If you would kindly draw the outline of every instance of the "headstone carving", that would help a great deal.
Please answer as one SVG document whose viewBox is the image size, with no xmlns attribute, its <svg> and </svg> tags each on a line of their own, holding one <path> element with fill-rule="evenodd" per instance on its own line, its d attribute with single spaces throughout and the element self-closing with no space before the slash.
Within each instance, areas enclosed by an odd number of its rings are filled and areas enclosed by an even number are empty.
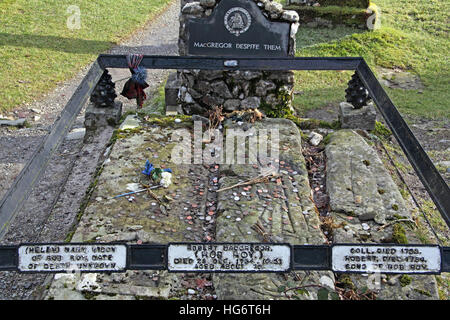
<svg viewBox="0 0 450 320">
<path fill-rule="evenodd" d="M 197 1 L 181 0 L 179 47 L 179 55 L 184 56 L 258 57 L 293 57 L 295 53 L 295 37 L 298 27 L 298 14 L 294 11 L 285 11 L 281 4 L 267 0 L 205 0 Z M 216 106 L 223 106 L 225 112 L 244 109 L 259 108 L 270 116 L 278 116 L 292 110 L 292 98 L 294 82 L 294 74 L 290 71 L 221 71 L 179 70 L 176 76 L 172 75 L 166 87 L 166 94 L 171 98 L 166 100 L 167 110 L 174 104 L 173 88 L 178 86 L 177 107 L 173 108 L 187 114 L 204 114 Z"/>
<path fill-rule="evenodd" d="M 289 41 L 290 23 L 286 22 L 273 22 L 266 18 L 256 4 L 252 1 L 221 1 L 210 16 L 204 19 L 200 18 L 188 20 L 186 23 L 186 50 L 188 55 L 203 55 L 253 57 L 288 57 Z"/>
</svg>

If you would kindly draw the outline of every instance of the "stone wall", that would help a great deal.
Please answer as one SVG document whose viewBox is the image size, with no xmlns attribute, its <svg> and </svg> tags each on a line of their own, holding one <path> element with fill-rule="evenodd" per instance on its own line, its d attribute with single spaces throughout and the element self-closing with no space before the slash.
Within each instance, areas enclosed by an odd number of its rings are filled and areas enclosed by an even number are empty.
<svg viewBox="0 0 450 320">
<path fill-rule="evenodd" d="M 176 78 L 172 78 L 173 82 L 179 85 L 177 104 L 181 104 L 182 111 L 186 114 L 204 114 L 216 106 L 222 106 L 226 112 L 251 108 L 259 108 L 269 116 L 278 116 L 292 110 L 292 98 L 294 82 L 294 75 L 291 71 L 281 72 L 219 71 L 179 70 Z M 187 38 L 186 26 L 187 20 L 191 18 L 205 18 L 210 16 L 220 0 L 203 0 L 197 1 L 181 0 L 179 54 L 183 56 L 188 55 L 186 36 Z M 281 4 L 267 0 L 249 0 L 255 2 L 261 10 L 264 16 L 271 21 L 287 22 L 291 24 L 290 33 L 288 56 L 295 56 L 295 37 L 298 27 L 299 18 L 297 12 L 284 10 Z"/>
</svg>

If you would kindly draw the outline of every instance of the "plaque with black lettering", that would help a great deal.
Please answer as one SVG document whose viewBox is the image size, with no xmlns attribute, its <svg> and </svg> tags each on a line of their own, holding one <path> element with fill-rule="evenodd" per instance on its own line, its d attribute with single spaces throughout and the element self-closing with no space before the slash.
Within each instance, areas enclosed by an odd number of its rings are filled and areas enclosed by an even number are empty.
<svg viewBox="0 0 450 320">
<path fill-rule="evenodd" d="M 168 262 L 168 270 L 172 272 L 288 272 L 291 268 L 291 248 L 288 244 L 248 243 L 207 243 L 203 244 L 187 243 L 173 243 L 168 246 L 167 260 Z"/>
<path fill-rule="evenodd" d="M 19 246 L 18 251 L 18 270 L 22 272 L 44 272 L 48 273 L 59 272 L 120 272 L 125 271 L 127 263 L 127 249 L 126 245 L 118 244 L 29 244 Z"/>
<path fill-rule="evenodd" d="M 286 22 L 274 22 L 265 17 L 254 1 L 230 0 L 225 1 L 221 1 L 208 18 L 202 19 L 198 18 L 188 20 L 187 27 L 188 55 L 209 56 L 259 57 L 287 57 L 289 49 L 290 28 L 290 24 Z"/>
<path fill-rule="evenodd" d="M 403 245 L 405 246 L 391 245 L 361 244 L 346 244 L 344 245 L 334 245 L 332 249 L 332 271 L 337 272 L 362 273 L 371 273 L 375 272 L 384 273 L 401 273 L 424 274 L 436 274 L 440 273 L 441 267 L 441 251 L 438 246 L 420 245 Z"/>
</svg>

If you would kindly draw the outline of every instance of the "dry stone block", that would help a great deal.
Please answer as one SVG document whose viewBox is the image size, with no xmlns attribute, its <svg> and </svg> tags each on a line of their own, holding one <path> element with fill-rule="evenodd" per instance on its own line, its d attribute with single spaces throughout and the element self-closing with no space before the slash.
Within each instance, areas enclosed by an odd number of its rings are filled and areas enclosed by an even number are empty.
<svg viewBox="0 0 450 320">
<path fill-rule="evenodd" d="M 372 104 L 367 105 L 359 109 L 355 109 L 352 105 L 346 102 L 342 102 L 339 107 L 339 118 L 342 128 L 347 129 L 357 129 L 368 130 L 370 131 L 375 129 L 376 116 L 377 114 L 375 108 Z"/>
</svg>

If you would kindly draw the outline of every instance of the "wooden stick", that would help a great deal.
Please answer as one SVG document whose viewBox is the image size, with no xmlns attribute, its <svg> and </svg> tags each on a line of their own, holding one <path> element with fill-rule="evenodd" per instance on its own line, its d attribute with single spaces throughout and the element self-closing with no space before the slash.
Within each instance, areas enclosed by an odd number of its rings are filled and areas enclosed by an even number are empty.
<svg viewBox="0 0 450 320">
<path fill-rule="evenodd" d="M 380 231 L 393 224 L 400 222 L 410 222 L 414 224 L 415 225 L 416 225 L 415 221 L 414 221 L 410 219 L 399 219 L 394 221 L 379 227 L 378 230 L 379 231 Z"/>
<path fill-rule="evenodd" d="M 267 182 L 267 179 L 271 176 L 269 175 L 265 176 L 259 177 L 240 183 L 236 184 L 232 186 L 226 187 L 218 190 L 215 192 L 220 192 L 231 189 L 237 187 L 254 184 L 263 182 Z"/>
</svg>

